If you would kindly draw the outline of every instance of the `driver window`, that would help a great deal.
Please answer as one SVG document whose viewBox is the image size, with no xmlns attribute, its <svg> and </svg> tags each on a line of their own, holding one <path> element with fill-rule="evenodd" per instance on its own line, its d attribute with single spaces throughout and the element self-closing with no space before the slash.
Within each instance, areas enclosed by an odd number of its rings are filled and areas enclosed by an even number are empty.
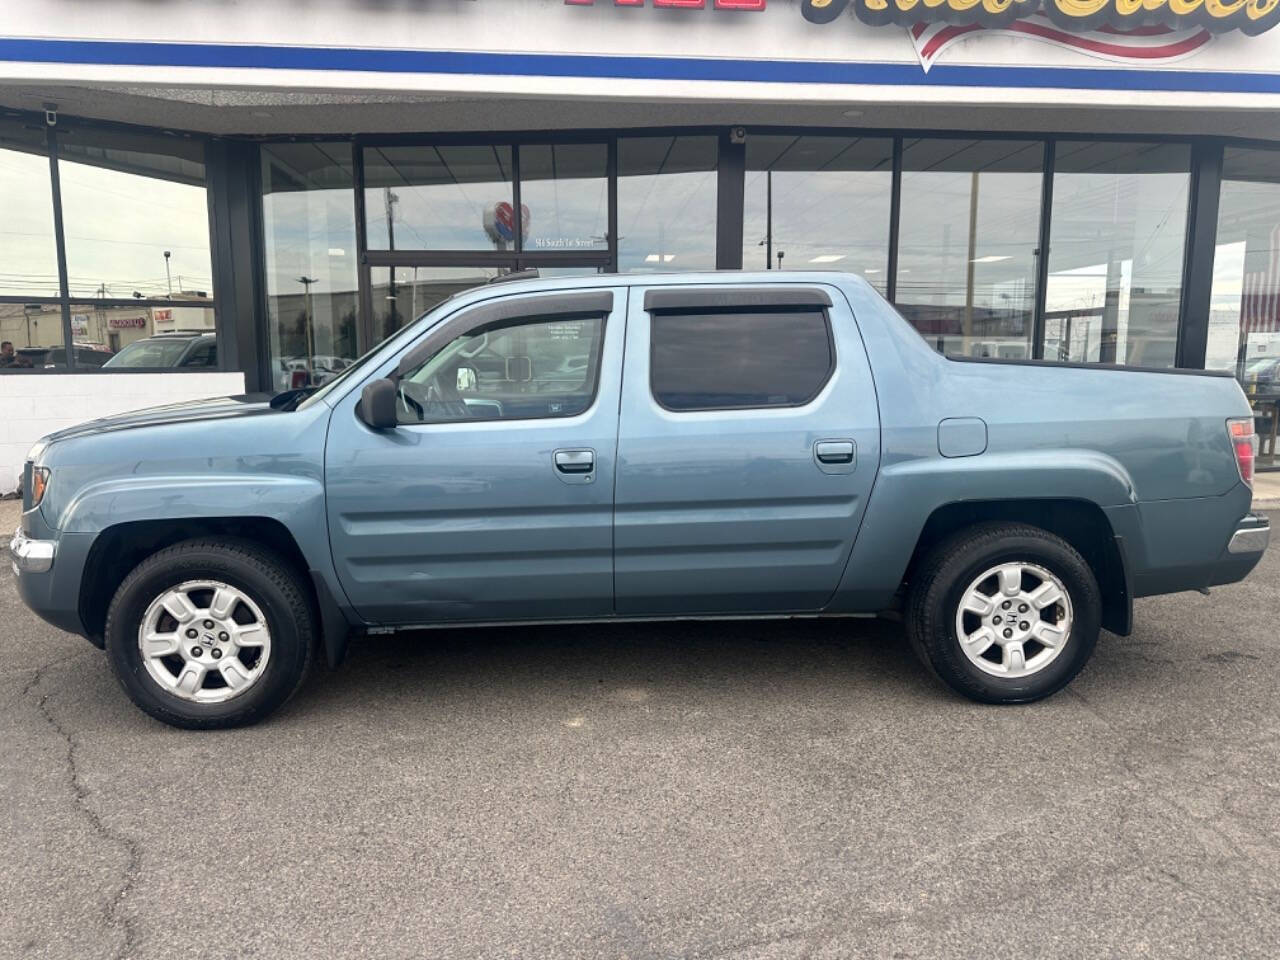
<svg viewBox="0 0 1280 960">
<path fill-rule="evenodd" d="M 415 370 L 402 377 L 399 387 L 398 417 L 401 424 L 432 423 L 477 420 L 536 419 L 573 416 L 587 410 L 595 397 L 605 320 L 602 316 L 588 317 L 580 316 L 507 321 L 500 325 L 470 332 L 453 340 Z"/>
</svg>

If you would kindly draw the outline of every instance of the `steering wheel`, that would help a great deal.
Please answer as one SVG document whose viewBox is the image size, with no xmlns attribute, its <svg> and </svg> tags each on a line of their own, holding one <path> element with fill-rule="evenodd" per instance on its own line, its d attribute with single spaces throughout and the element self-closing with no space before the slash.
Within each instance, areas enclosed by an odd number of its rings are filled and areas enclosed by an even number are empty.
<svg viewBox="0 0 1280 960">
<path fill-rule="evenodd" d="M 456 386 L 457 375 L 455 367 L 436 373 L 428 382 L 426 390 L 426 399 L 430 402 L 435 402 L 447 404 L 462 404 L 462 397 Z M 452 375 L 446 377 L 446 373 Z"/>
</svg>

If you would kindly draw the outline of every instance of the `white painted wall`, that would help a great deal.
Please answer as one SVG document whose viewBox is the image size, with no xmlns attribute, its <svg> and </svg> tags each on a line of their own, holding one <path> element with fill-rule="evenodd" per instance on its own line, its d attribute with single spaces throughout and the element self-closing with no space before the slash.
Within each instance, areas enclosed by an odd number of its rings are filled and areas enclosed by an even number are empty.
<svg viewBox="0 0 1280 960">
<path fill-rule="evenodd" d="M 0 375 L 0 494 L 12 493 L 18 488 L 26 453 L 35 442 L 46 434 L 91 420 L 149 407 L 178 402 L 245 393 L 244 374 L 239 372 L 209 372 L 205 373 L 184 373 Z"/>
</svg>

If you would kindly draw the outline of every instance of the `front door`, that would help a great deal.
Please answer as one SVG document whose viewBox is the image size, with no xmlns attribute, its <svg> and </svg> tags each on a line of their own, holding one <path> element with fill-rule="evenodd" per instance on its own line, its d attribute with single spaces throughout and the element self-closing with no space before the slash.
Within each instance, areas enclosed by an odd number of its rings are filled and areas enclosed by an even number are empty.
<svg viewBox="0 0 1280 960">
<path fill-rule="evenodd" d="M 626 289 L 581 289 L 499 297 L 464 307 L 434 325 L 409 351 L 418 350 L 399 383 L 399 427 L 374 432 L 355 415 L 359 389 L 343 398 L 334 411 L 325 455 L 329 533 L 339 580 L 356 611 L 372 622 L 393 624 L 597 617 L 612 614 L 612 510 Z"/>
<path fill-rule="evenodd" d="M 822 608 L 836 591 L 879 466 L 879 413 L 868 362 L 848 303 L 838 290 L 822 285 L 735 285 L 632 289 L 629 309 L 615 504 L 615 589 L 618 614 L 646 616 L 814 611 Z"/>
</svg>

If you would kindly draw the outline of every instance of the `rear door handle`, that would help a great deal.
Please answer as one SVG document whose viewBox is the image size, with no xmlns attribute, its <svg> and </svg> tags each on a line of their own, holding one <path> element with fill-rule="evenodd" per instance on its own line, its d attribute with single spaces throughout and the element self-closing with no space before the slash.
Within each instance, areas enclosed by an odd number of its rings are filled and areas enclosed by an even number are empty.
<svg viewBox="0 0 1280 960">
<path fill-rule="evenodd" d="M 559 450 L 554 453 L 554 461 L 557 471 L 566 474 L 588 474 L 594 470 L 594 451 L 588 450 Z"/>
<path fill-rule="evenodd" d="M 853 440 L 823 440 L 815 443 L 815 454 L 818 461 L 825 464 L 849 464 L 853 462 L 855 449 Z"/>
</svg>

